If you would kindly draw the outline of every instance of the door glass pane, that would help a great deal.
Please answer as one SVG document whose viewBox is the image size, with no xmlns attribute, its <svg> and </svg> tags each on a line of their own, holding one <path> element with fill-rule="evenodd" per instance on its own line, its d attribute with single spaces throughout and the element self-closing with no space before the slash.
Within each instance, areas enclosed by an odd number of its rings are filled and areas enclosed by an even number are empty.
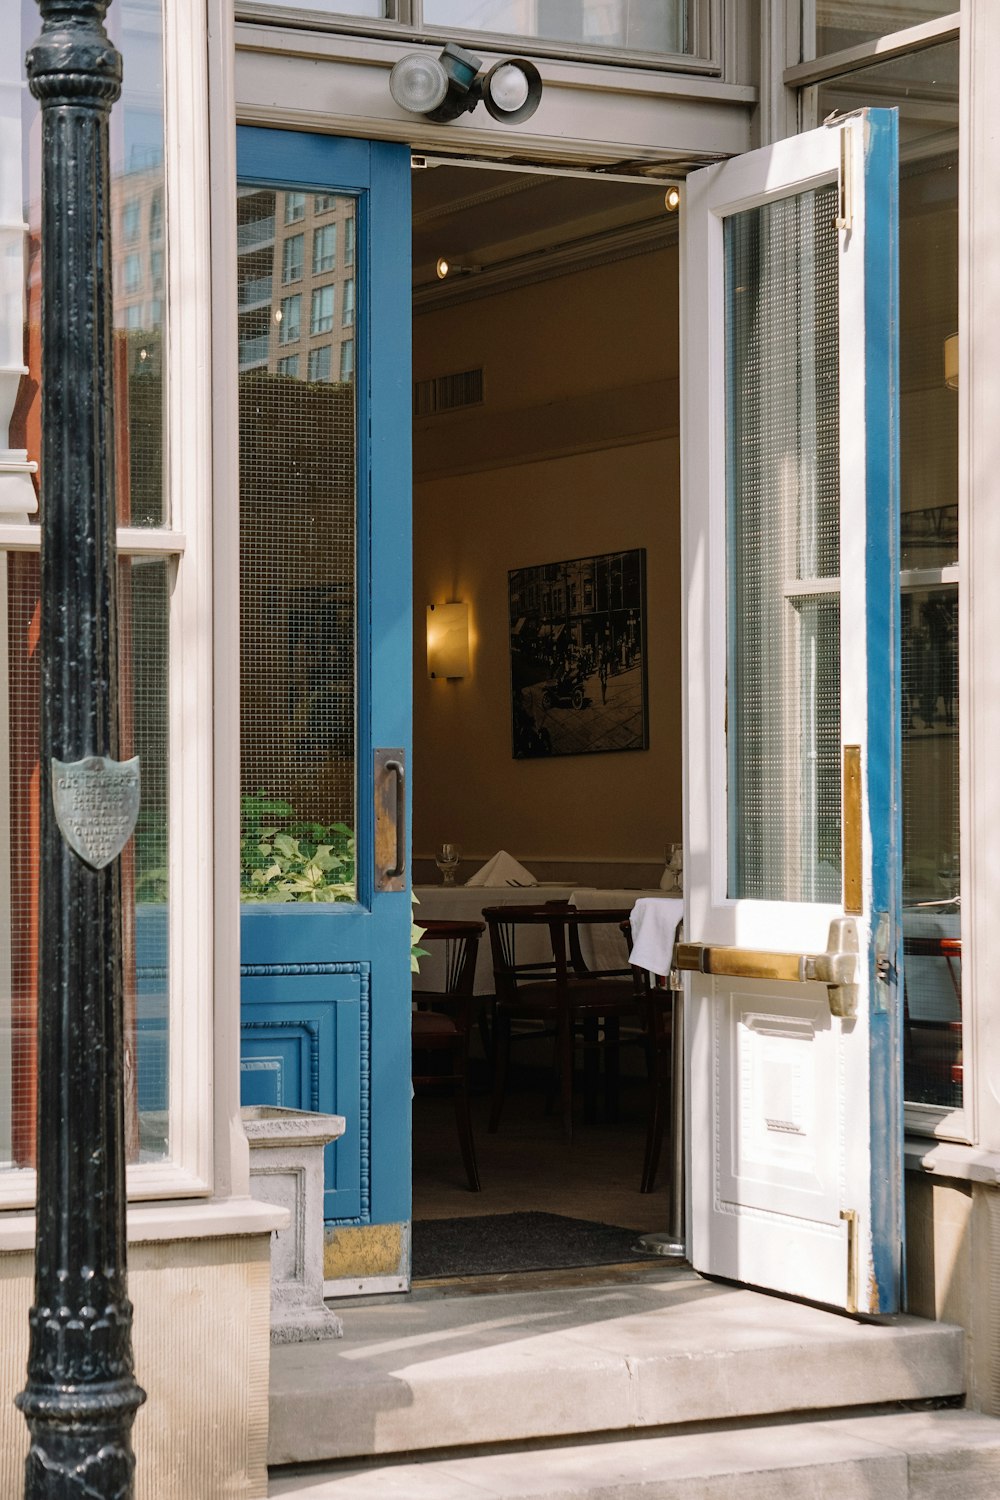
<svg viewBox="0 0 1000 1500">
<path fill-rule="evenodd" d="M 735 215 L 725 222 L 728 550 L 728 749 L 729 895 L 738 898 L 838 902 L 841 888 L 841 797 L 840 792 L 838 279 L 835 189 L 832 185 Z"/>
<path fill-rule="evenodd" d="M 560 42 L 585 43 L 602 48 L 636 50 L 663 53 L 683 53 L 686 49 L 688 0 L 470 0 L 424 0 L 423 15 L 427 25 Z"/>
<path fill-rule="evenodd" d="M 312 244 L 317 225 L 355 226 L 355 199 L 345 195 L 295 193 L 247 187 L 238 195 L 238 282 L 240 399 L 240 506 L 242 897 L 245 901 L 333 901 L 354 899 L 356 606 L 355 601 L 355 493 L 356 415 L 352 340 L 347 358 L 339 326 L 314 311 L 333 304 L 336 282 L 347 274 L 309 256 L 299 269 L 303 290 L 294 299 L 280 296 L 285 243 L 295 235 Z"/>
<path fill-rule="evenodd" d="M 877 4 L 865 4 L 855 0 L 803 0 L 803 58 L 813 58 L 881 38 L 893 32 L 956 12 L 959 8 L 958 0 L 882 0 Z"/>
<path fill-rule="evenodd" d="M 957 368 L 958 286 L 958 243 L 959 49 L 957 41 L 827 81 L 812 92 L 816 117 L 877 105 L 895 106 L 900 112 L 900 399 L 901 547 L 903 568 L 942 567 L 958 562 L 958 431 Z"/>
<path fill-rule="evenodd" d="M 961 982 L 959 769 L 958 740 L 958 587 L 948 585 L 920 590 L 904 589 L 901 600 L 903 709 L 902 730 L 904 896 L 904 1048 L 906 1097 L 909 1101 L 959 1108 L 963 1098 Z"/>
<path fill-rule="evenodd" d="M 814 117 L 876 104 L 898 107 L 900 120 L 900 395 L 901 557 L 904 570 L 932 571 L 959 564 L 958 503 L 959 414 L 957 384 L 959 229 L 959 46 L 951 42 L 830 80 L 813 90 L 807 104 Z M 963 1103 L 958 782 L 959 761 L 957 621 L 961 586 L 942 579 L 939 587 L 912 588 L 904 571 L 902 602 L 903 715 L 902 719 L 905 1044 L 905 1095 L 909 1102 L 958 1107 Z"/>
</svg>

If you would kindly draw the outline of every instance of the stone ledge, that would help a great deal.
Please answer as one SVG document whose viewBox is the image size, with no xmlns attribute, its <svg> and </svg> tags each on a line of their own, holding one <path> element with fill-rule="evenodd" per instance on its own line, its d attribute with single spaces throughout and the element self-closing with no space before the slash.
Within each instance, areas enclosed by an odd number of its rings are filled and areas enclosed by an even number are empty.
<svg viewBox="0 0 1000 1500">
<path fill-rule="evenodd" d="M 902 1316 L 877 1326 L 749 1290 L 707 1281 L 686 1269 L 652 1282 L 404 1302 L 345 1309 L 345 1337 L 340 1344 L 272 1349 L 269 1460 L 272 1464 L 302 1463 L 478 1444 L 513 1442 L 774 1415 L 953 1396 L 964 1392 L 963 1332 L 950 1326 Z"/>
<path fill-rule="evenodd" d="M 287 1211 L 243 1197 L 216 1201 L 191 1200 L 185 1203 L 138 1205 L 129 1208 L 127 1218 L 128 1244 L 267 1234 L 285 1228 L 288 1222 Z M 0 1254 L 34 1250 L 35 1218 L 34 1213 L 0 1213 Z"/>
<path fill-rule="evenodd" d="M 651 1437 L 353 1467 L 345 1465 L 328 1474 L 272 1473 L 268 1494 L 272 1500 L 406 1500 L 734 1500 L 849 1500 L 878 1495 L 880 1500 L 939 1500 L 946 1494 L 965 1500 L 993 1500 L 1000 1491 L 1000 1421 L 964 1411 L 921 1411 L 707 1430 Z"/>
</svg>

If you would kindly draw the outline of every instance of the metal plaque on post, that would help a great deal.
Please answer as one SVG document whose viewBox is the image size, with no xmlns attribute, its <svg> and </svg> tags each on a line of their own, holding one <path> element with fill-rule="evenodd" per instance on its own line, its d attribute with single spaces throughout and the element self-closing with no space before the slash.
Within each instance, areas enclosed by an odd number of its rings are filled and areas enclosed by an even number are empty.
<svg viewBox="0 0 1000 1500">
<path fill-rule="evenodd" d="M 103 756 L 92 756 L 69 764 L 52 757 L 52 795 L 59 828 L 70 847 L 92 869 L 99 870 L 119 856 L 135 827 L 140 805 L 140 773 L 138 756 L 122 763 Z"/>
</svg>

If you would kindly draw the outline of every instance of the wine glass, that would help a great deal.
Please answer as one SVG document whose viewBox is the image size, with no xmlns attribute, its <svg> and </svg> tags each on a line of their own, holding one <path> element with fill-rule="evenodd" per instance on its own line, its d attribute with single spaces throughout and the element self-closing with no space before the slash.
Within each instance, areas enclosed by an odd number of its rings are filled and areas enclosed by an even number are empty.
<svg viewBox="0 0 1000 1500">
<path fill-rule="evenodd" d="M 446 842 L 440 845 L 435 854 L 435 862 L 442 875 L 442 881 L 445 886 L 452 886 L 455 882 L 455 873 L 461 857 L 461 851 L 457 844 Z"/>
</svg>

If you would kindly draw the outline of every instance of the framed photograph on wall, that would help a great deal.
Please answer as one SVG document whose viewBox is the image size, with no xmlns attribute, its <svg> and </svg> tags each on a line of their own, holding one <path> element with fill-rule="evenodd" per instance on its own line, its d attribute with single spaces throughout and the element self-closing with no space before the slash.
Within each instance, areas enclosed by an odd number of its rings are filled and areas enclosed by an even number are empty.
<svg viewBox="0 0 1000 1500">
<path fill-rule="evenodd" d="M 645 549 L 633 549 L 512 570 L 508 573 L 513 757 L 526 758 L 648 749 Z"/>
</svg>

